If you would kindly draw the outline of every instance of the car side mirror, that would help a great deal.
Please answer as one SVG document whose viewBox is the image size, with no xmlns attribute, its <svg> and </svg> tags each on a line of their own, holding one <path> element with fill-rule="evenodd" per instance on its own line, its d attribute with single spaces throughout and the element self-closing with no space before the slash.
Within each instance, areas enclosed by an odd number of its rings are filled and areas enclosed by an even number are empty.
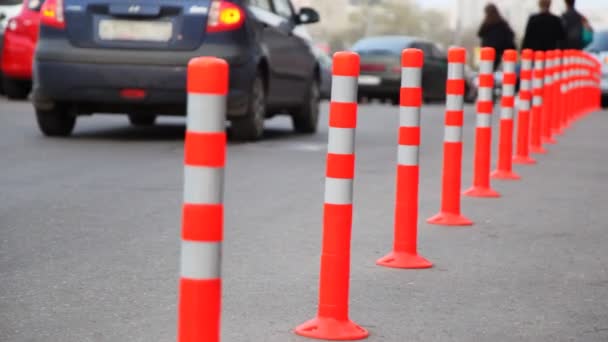
<svg viewBox="0 0 608 342">
<path fill-rule="evenodd" d="M 300 10 L 296 17 L 297 19 L 297 23 L 300 24 L 310 24 L 315 23 L 320 21 L 320 16 L 318 12 L 312 8 L 304 7 L 300 9 Z"/>
</svg>

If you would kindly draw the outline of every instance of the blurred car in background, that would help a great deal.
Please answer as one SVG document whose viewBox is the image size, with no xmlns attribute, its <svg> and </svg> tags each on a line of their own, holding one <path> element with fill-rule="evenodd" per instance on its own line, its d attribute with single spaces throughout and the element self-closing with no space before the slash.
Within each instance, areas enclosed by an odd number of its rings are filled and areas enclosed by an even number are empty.
<svg viewBox="0 0 608 342">
<path fill-rule="evenodd" d="M 586 51 L 594 55 L 599 60 L 602 65 L 601 87 L 602 93 L 602 107 L 608 107 L 608 30 L 602 30 L 604 31 L 595 32 L 594 37 L 592 42 L 586 49 Z"/>
<path fill-rule="evenodd" d="M 0 56 L 1 56 L 3 49 L 4 33 L 9 20 L 9 19 L 18 14 L 21 9 L 22 5 L 22 0 L 0 0 Z M 0 67 L 0 94 L 4 93 L 2 83 L 3 75 Z"/>
<path fill-rule="evenodd" d="M 3 49 L 0 55 L 0 66 L 4 75 L 3 80 L 3 87 L 6 94 L 9 98 L 18 99 L 23 99 L 27 97 L 31 89 L 32 80 L 33 58 L 38 36 L 40 16 L 39 12 L 44 0 L 24 0 L 20 12 L 9 20 L 5 31 Z"/>
<path fill-rule="evenodd" d="M 77 116 L 96 113 L 127 113 L 132 125 L 153 125 L 157 115 L 184 115 L 186 111 L 186 67 L 189 60 L 199 56 L 216 56 L 224 59 L 230 64 L 230 84 L 227 113 L 231 126 L 230 133 L 234 140 L 255 140 L 263 136 L 265 118 L 278 113 L 290 113 L 296 132 L 315 133 L 318 121 L 321 71 L 308 38 L 302 32 L 299 25 L 317 22 L 320 16 L 312 8 L 301 8 L 297 14 L 289 0 L 143 0 L 126 2 L 122 0 L 46 0 L 42 9 L 40 36 L 35 56 L 33 100 L 39 126 L 43 133 L 50 136 L 66 136 L 72 132 Z"/>
<path fill-rule="evenodd" d="M 423 95 L 425 102 L 442 100 L 446 98 L 447 60 L 447 53 L 437 44 L 421 38 L 406 36 L 375 36 L 361 39 L 353 46 L 351 50 L 358 53 L 361 59 L 361 72 L 359 80 L 359 97 L 386 99 L 398 104 L 401 80 L 401 52 L 407 48 L 416 48 L 424 51 L 424 63 L 422 81 Z M 466 77 L 466 86 L 465 95 L 470 92 L 474 86 L 474 77 Z"/>
<path fill-rule="evenodd" d="M 329 99 L 331 95 L 332 67 L 333 62 L 331 57 L 324 51 L 317 47 L 314 47 L 314 52 L 320 67 L 320 90 L 322 99 Z"/>
</svg>

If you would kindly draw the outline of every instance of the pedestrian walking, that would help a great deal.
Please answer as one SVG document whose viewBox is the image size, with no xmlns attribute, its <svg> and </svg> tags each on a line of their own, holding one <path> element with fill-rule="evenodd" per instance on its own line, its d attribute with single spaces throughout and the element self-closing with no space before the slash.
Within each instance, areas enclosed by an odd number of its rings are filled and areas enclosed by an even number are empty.
<svg viewBox="0 0 608 342">
<path fill-rule="evenodd" d="M 496 71 L 502 59 L 503 52 L 508 49 L 515 49 L 515 35 L 512 29 L 506 20 L 501 15 L 496 5 L 490 3 L 484 8 L 485 17 L 478 31 L 478 35 L 481 39 L 481 46 L 494 48 L 495 52 L 494 71 Z"/>
<path fill-rule="evenodd" d="M 572 49 L 581 50 L 591 43 L 593 36 L 593 30 L 587 19 L 575 9 L 575 0 L 564 0 L 567 8 L 561 17 L 565 32 L 565 38 L 561 47 L 564 49 Z"/>
<path fill-rule="evenodd" d="M 539 0 L 539 4 L 540 12 L 536 14 L 531 15 L 526 26 L 525 34 L 522 45 L 522 49 L 531 49 L 537 51 L 547 51 L 559 48 L 565 39 L 565 34 L 561 19 L 550 12 L 551 0 Z"/>
</svg>

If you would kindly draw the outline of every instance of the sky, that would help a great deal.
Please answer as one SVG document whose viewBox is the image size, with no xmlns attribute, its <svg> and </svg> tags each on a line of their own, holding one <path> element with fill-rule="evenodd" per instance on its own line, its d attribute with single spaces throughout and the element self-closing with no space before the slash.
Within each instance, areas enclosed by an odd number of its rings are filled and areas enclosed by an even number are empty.
<svg viewBox="0 0 608 342">
<path fill-rule="evenodd" d="M 577 7 L 582 9 L 587 8 L 605 8 L 608 0 L 577 0 Z M 443 7 L 447 6 L 458 0 L 416 0 L 419 4 L 425 7 Z M 525 1 L 536 1 L 534 0 L 522 0 Z M 491 0 L 487 1 L 491 3 Z M 559 1 L 561 0 L 554 0 Z"/>
</svg>

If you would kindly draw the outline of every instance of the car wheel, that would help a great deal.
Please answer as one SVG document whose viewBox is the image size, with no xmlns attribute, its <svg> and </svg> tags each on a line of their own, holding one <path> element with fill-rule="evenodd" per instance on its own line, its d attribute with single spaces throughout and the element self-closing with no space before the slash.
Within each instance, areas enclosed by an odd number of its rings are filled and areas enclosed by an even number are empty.
<svg viewBox="0 0 608 342">
<path fill-rule="evenodd" d="M 247 141 L 258 140 L 263 137 L 264 129 L 264 123 L 266 116 L 266 94 L 263 77 L 258 73 L 252 85 L 246 117 L 233 120 L 231 123 L 231 137 L 236 140 L 241 141 Z"/>
<path fill-rule="evenodd" d="M 76 117 L 68 113 L 65 106 L 56 105 L 52 110 L 44 110 L 36 109 L 36 114 L 38 125 L 42 133 L 47 136 L 69 136 L 72 132 L 76 121 Z"/>
<path fill-rule="evenodd" d="M 292 119 L 294 128 L 297 132 L 310 134 L 315 133 L 317 129 L 319 116 L 320 93 L 319 82 L 314 78 L 311 83 L 304 103 L 297 113 L 292 114 Z"/>
<path fill-rule="evenodd" d="M 0 72 L 0 95 L 6 94 L 5 93 L 3 83 L 3 77 L 4 79 L 2 72 Z"/>
<path fill-rule="evenodd" d="M 154 115 L 143 115 L 129 114 L 129 122 L 134 126 L 141 126 L 143 127 L 148 126 L 152 126 L 154 125 L 156 120 L 156 116 Z"/>
<path fill-rule="evenodd" d="M 28 94 L 30 93 L 31 87 L 31 82 L 27 81 L 12 79 L 7 76 L 2 77 L 2 82 L 4 91 L 9 98 L 14 99 L 23 99 L 27 98 Z"/>
</svg>

